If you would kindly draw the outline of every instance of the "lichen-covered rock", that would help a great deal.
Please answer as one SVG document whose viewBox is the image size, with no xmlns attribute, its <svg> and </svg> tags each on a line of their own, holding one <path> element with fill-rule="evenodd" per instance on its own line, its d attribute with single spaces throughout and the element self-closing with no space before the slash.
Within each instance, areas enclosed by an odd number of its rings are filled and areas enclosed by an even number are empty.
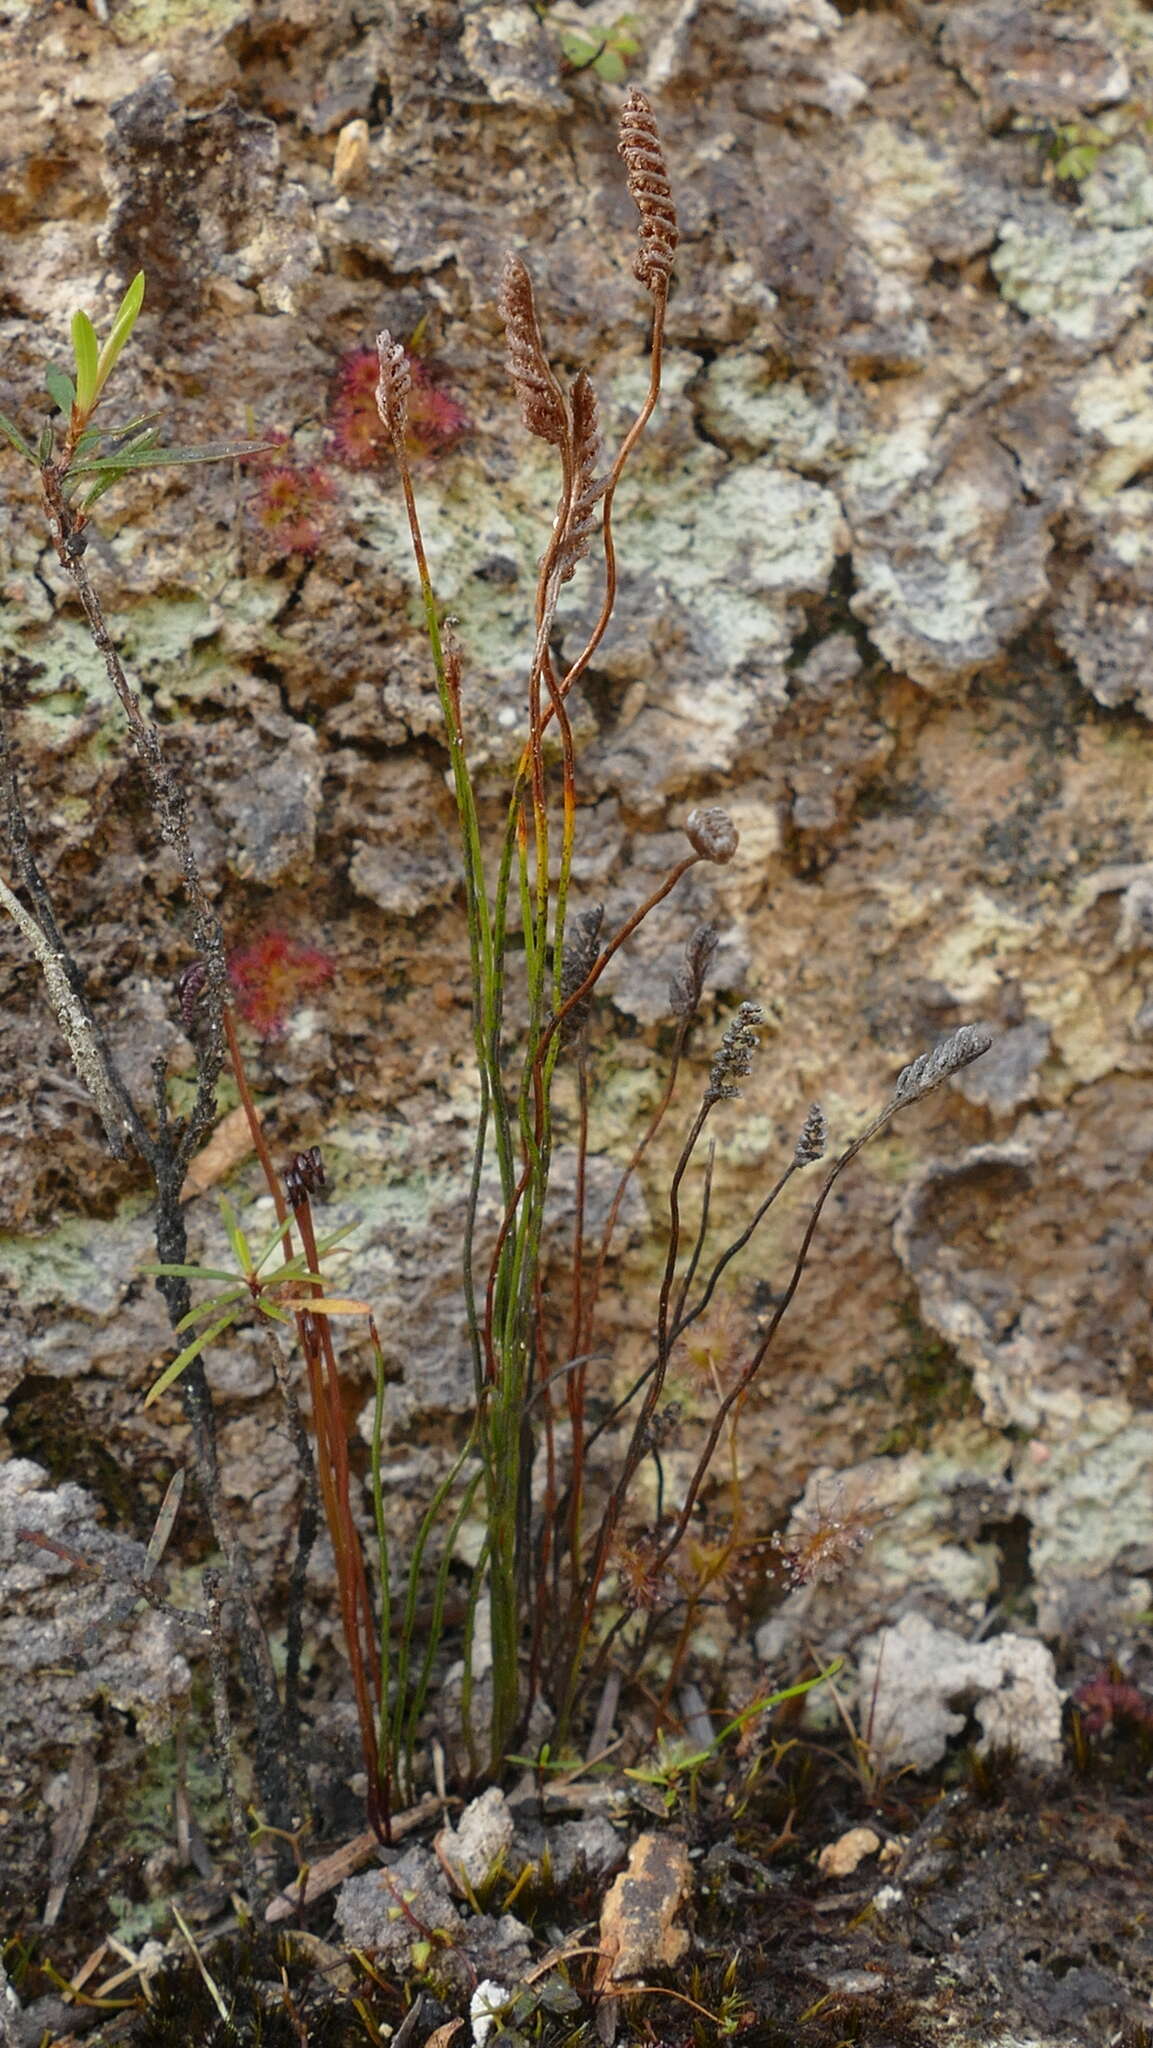
<svg viewBox="0 0 1153 2048">
<path fill-rule="evenodd" d="M 62 1745 L 95 1740 L 102 1701 L 138 1718 L 143 1741 L 157 1741 L 171 1732 L 174 1714 L 187 1700 L 192 1675 L 173 1621 L 146 1608 L 141 1613 L 130 1581 L 144 1569 L 144 1547 L 113 1536 L 98 1525 L 94 1501 L 71 1482 L 54 1488 L 41 1468 L 25 1458 L 0 1464 L 0 1580 L 3 1590 L 0 1648 L 7 1677 L 0 1708 L 5 1749 L 29 1761 Z M 77 1571 L 73 1553 L 93 1566 L 93 1576 Z"/>
<path fill-rule="evenodd" d="M 994 126 L 1015 114 L 1059 122 L 1126 98 L 1132 82 L 1124 57 L 1095 23 L 1070 13 L 1046 12 L 1008 0 L 981 0 L 981 4 L 964 5 L 951 9 L 942 34 L 942 53 L 980 98 L 985 118 Z"/>
</svg>

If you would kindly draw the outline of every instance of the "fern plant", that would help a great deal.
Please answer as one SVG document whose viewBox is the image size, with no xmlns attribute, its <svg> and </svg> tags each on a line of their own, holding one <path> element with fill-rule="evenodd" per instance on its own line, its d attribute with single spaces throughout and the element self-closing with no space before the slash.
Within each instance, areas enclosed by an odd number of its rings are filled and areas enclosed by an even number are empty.
<svg viewBox="0 0 1153 2048">
<path fill-rule="evenodd" d="M 14 874 L 0 898 L 37 957 L 62 1030 L 116 1152 L 133 1148 L 149 1164 L 156 1195 L 156 1281 L 166 1301 L 176 1348 L 148 1398 L 177 1387 L 191 1423 L 198 1480 L 223 1560 L 262 1741 L 260 1794 L 270 1823 L 287 1831 L 305 1798 L 297 1744 L 304 1579 L 321 1507 L 331 1538 L 374 1829 L 387 1837 L 395 1794 L 413 1791 L 423 1716 L 440 1662 L 457 1542 L 475 1513 L 483 1526 L 463 1618 L 460 1716 L 473 1774 L 495 1773 L 543 1701 L 563 1750 L 590 1685 L 641 1668 L 665 1630 L 664 1713 L 702 1603 L 747 1539 L 738 1515 L 727 1538 L 691 1556 L 690 1528 L 723 1444 L 737 1489 L 736 1432 L 742 1410 L 796 1295 L 827 1198 L 864 1145 L 896 1116 L 988 1048 L 988 1034 L 968 1024 L 902 1071 L 888 1104 L 825 1165 L 770 1320 L 712 1396 L 679 1498 L 665 1500 L 660 1449 L 680 1423 L 668 1390 L 676 1348 L 705 1316 L 784 1188 L 825 1159 L 829 1132 L 814 1104 L 776 1181 L 738 1231 L 714 1229 L 711 1141 L 756 1057 L 761 1011 L 745 1001 L 727 1024 L 691 1109 L 664 1198 L 664 1240 L 647 1361 L 629 1388 L 592 1387 L 599 1315 L 627 1190 L 673 1115 L 718 938 L 710 923 L 693 930 L 669 995 L 674 1029 L 666 1082 L 595 1234 L 588 1219 L 588 1039 L 597 989 L 609 964 L 694 867 L 733 861 L 738 837 L 723 807 L 707 803 L 688 814 L 683 855 L 613 931 L 597 905 L 573 910 L 579 817 L 573 697 L 595 660 L 618 603 L 616 501 L 621 478 L 659 403 L 666 317 L 679 225 L 653 108 L 635 88 L 624 99 L 618 146 L 640 222 L 634 272 L 648 299 L 648 388 L 612 457 L 602 454 L 597 395 L 586 368 L 564 382 L 548 357 L 528 263 L 510 255 L 499 286 L 508 368 L 525 428 L 556 455 L 557 509 L 540 559 L 525 676 L 523 735 L 497 843 L 486 844 L 470 750 L 464 655 L 445 625 L 430 573 L 410 461 L 413 364 L 389 332 L 379 336 L 377 402 L 403 493 L 460 829 L 480 1103 L 471 1176 L 462 1196 L 462 1275 L 475 1389 L 471 1422 L 403 1560 L 393 1560 L 384 1452 L 384 1364 L 369 1303 L 330 1291 L 322 1265 L 336 1238 L 318 1235 L 311 1207 L 325 1176 L 315 1148 L 277 1169 L 249 1083 L 230 1003 L 223 938 L 189 832 L 186 791 L 165 760 L 163 738 L 129 681 L 84 561 L 91 509 L 107 489 L 139 467 L 257 452 L 256 443 L 165 450 L 151 415 L 106 427 L 95 417 L 142 305 L 143 279 L 131 285 L 103 345 L 85 314 L 73 320 L 73 371 L 48 374 L 60 418 L 32 442 L 6 418 L 0 430 L 39 477 L 51 535 L 126 719 L 158 826 L 180 861 L 196 956 L 181 985 L 181 1012 L 197 1053 L 195 1098 L 182 1123 L 171 1116 L 161 1063 L 150 1112 L 134 1101 L 105 1037 L 36 857 L 1 721 L 0 773 Z M 313 1428 L 305 1435 L 286 1378 L 277 1376 L 303 1475 L 283 1689 L 278 1689 L 247 1557 L 222 1500 L 205 1357 L 247 1311 L 293 1330 L 304 1358 Z M 205 1269 L 189 1259 L 180 1192 L 191 1157 L 215 1117 L 218 1079 L 228 1063 L 277 1218 L 255 1249 L 225 1207 L 237 1269 Z M 371 1472 L 377 1583 L 372 1589 L 358 1521 L 334 1319 L 366 1315 L 378 1374 Z M 577 1076 L 577 1181 L 564 1316 L 550 1313 L 545 1284 L 558 1074 L 564 1060 Z M 556 655 L 562 597 L 588 563 L 601 577 L 596 619 L 573 660 Z M 491 1170 L 501 1191 L 495 1242 L 483 1241 L 479 1197 Z M 652 1461 L 658 1474 L 656 1514 L 642 1502 L 642 1471 Z M 224 1601 L 211 1593 L 207 1625 L 216 1643 Z M 228 1745 L 226 1688 L 218 1682 L 224 1753 Z M 192 1281 L 218 1290 L 194 1305 Z"/>
<path fill-rule="evenodd" d="M 758 1044 L 759 1007 L 744 1002 L 723 1037 L 668 1187 L 667 1244 L 650 1365 L 611 1413 L 627 1430 L 616 1470 L 598 1474 L 590 1512 L 590 1455 L 606 1425 L 589 1426 L 586 1401 L 597 1305 L 626 1188 L 667 1114 L 717 939 L 710 925 L 693 933 L 670 997 L 677 1024 L 669 1079 L 658 1108 L 622 1175 L 599 1246 L 586 1246 L 587 1102 L 579 1120 L 576 1222 L 570 1249 L 568 1346 L 558 1359 L 543 1300 L 543 1232 L 553 1152 L 553 1086 L 565 1048 L 580 1047 L 596 988 L 609 963 L 694 865 L 732 861 L 738 836 L 721 806 L 698 807 L 685 821 L 686 853 L 616 931 L 605 936 L 599 908 L 572 916 L 570 900 L 577 825 L 576 750 L 569 708 L 611 622 L 619 594 L 614 509 L 620 479 L 659 403 L 665 321 L 679 226 L 654 110 L 637 87 L 625 97 L 617 143 L 640 222 L 634 273 L 651 300 L 648 391 L 611 461 L 602 457 L 596 391 L 584 367 L 566 386 L 554 370 L 542 336 L 531 272 L 518 255 L 507 258 L 499 292 L 509 372 L 526 430 L 555 451 L 559 472 L 557 506 L 537 574 L 533 639 L 525 674 L 525 735 L 500 846 L 486 859 L 467 741 L 467 703 L 459 646 L 444 634 L 420 522 L 408 450 L 409 360 L 389 332 L 380 335 L 377 399 L 403 492 L 459 815 L 471 954 L 474 1046 L 482 1090 L 462 1266 L 473 1353 L 476 1405 L 469 1445 L 481 1459 L 485 1537 L 472 1588 L 489 1600 L 492 1678 L 483 1743 L 471 1727 L 467 1647 L 464 1711 L 471 1756 L 495 1770 L 543 1690 L 565 1741 L 581 1688 L 603 1674 L 631 1611 L 628 1601 L 599 1629 L 602 1592 L 643 1465 L 654 1451 L 674 1346 L 707 1309 L 723 1277 L 792 1176 L 822 1158 L 828 1140 L 823 1113 L 814 1105 L 783 1174 L 743 1231 L 708 1258 L 708 1178 L 696 1237 L 685 1259 L 681 1208 L 689 1171 L 716 1109 L 737 1096 Z M 823 1206 L 842 1171 L 899 1110 L 987 1048 L 988 1036 L 967 1026 L 939 1053 L 905 1071 L 889 1104 L 831 1165 L 813 1204 L 794 1269 L 765 1334 L 718 1399 L 684 1500 L 643 1541 L 645 1600 L 650 1607 L 685 1538 L 723 1435 L 735 1422 L 797 1289 Z M 562 591 L 595 548 L 602 590 L 594 627 L 574 660 L 560 668 L 554 650 Z M 484 1170 L 495 1160 L 504 1207 L 493 1251 L 478 1252 L 475 1214 Z M 509 1030 L 510 980 L 520 971 L 525 1028 Z M 540 1438 L 546 1484 L 532 1493 Z M 569 1441 L 563 1473 L 557 1439 L 563 1423 Z"/>
</svg>

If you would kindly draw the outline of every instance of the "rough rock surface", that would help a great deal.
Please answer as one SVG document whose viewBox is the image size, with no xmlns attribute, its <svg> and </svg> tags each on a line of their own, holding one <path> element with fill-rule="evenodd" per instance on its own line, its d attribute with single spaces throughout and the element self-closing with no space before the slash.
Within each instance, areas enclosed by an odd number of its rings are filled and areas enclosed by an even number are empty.
<svg viewBox="0 0 1153 2048">
<path fill-rule="evenodd" d="M 761 1660 L 791 1674 L 802 1643 L 847 1653 L 911 1612 L 969 1639 L 993 1611 L 1062 1650 L 1062 1684 L 1111 1655 L 1130 1660 L 1153 1569 L 1148 1221 L 1153 700 L 1153 400 L 1146 301 L 1153 276 L 1153 15 L 1136 3 L 833 6 L 828 0 L 638 0 L 638 76 L 658 102 L 683 220 L 663 403 L 617 505 L 621 605 L 574 712 L 580 755 L 577 897 L 619 922 L 666 870 L 692 803 L 724 801 L 743 833 L 733 865 L 695 873 L 614 970 L 596 1020 L 592 1139 L 602 1192 L 661 1093 L 668 974 L 700 918 L 719 923 L 714 1013 L 693 1047 L 694 1086 L 737 999 L 766 1006 L 765 1043 L 740 1105 L 719 1119 L 712 1213 L 739 1228 L 820 1099 L 838 1145 L 860 1129 L 907 1061 L 958 1023 L 982 1017 L 1000 1034 L 993 1054 L 904 1116 L 838 1186 L 803 1287 L 744 1412 L 739 1474 L 750 1539 L 826 1518 L 838 1488 L 868 1536 L 837 1583 L 771 1584 L 757 1613 Z M 331 974 L 249 1051 L 277 1155 L 318 1142 L 329 1160 L 332 1223 L 361 1222 L 348 1283 L 377 1304 L 389 1373 L 387 1458 L 399 1547 L 452 1454 L 472 1383 L 457 1267 L 472 1115 L 468 964 L 444 756 L 395 480 L 385 460 L 349 467 L 336 427 L 341 367 L 385 325 L 419 343 L 470 424 L 454 447 L 418 465 L 432 569 L 462 648 L 465 715 L 494 832 L 517 751 L 534 566 L 549 530 L 556 479 L 506 388 L 495 298 L 505 248 L 530 255 L 549 344 L 567 374 L 589 367 L 612 443 L 641 395 L 647 310 L 630 271 L 633 225 L 612 142 L 618 87 L 563 67 L 551 14 L 489 6 L 91 0 L 88 9 L 21 0 L 0 12 L 0 99 L 9 161 L 0 223 L 2 410 L 36 425 L 45 347 L 62 359 L 77 305 L 104 323 L 137 266 L 149 272 L 147 307 L 121 375 L 125 408 L 162 408 L 173 441 L 260 436 L 315 495 L 316 546 L 292 546 L 251 464 L 157 471 L 104 499 L 88 561 L 190 799 L 197 842 L 232 945 L 285 932 L 325 952 Z M 17 932 L 0 928 L 0 1377 L 12 1474 L 38 1465 L 46 1528 L 84 1550 L 99 1539 L 142 1545 L 188 1437 L 177 1403 L 141 1410 L 168 1332 L 140 1265 L 151 1253 L 143 1176 L 108 1156 Z M 192 1059 L 173 988 L 191 943 L 175 861 L 157 842 L 115 708 L 20 466 L 5 455 L 0 513 L 0 649 L 5 707 L 40 862 L 139 1100 L 162 1053 L 178 1099 Z M 276 1586 L 296 1485 L 267 1361 L 246 1331 L 209 1369 L 221 1410 L 223 1482 L 266 1590 Z M 685 1484 L 715 1391 L 784 1283 L 806 1210 L 799 1180 L 675 1388 L 681 1424 L 662 1452 L 666 1488 Z M 11 1752 L 23 1803 L 0 1827 L 25 1867 L 47 1841 L 54 1744 L 93 1736 L 91 1699 L 47 1682 L 61 1649 L 53 1618 L 24 1640 Z M 651 1155 L 607 1294 L 601 1352 L 623 1385 L 644 1361 L 674 1138 Z M 727 1612 L 700 1654 L 710 1686 L 753 1668 L 748 1614 Z M 225 1241 L 211 1192 L 188 1204 L 195 1257 L 215 1264 Z M 578 576 L 559 625 L 575 649 L 600 600 Z M 247 1223 L 264 1228 L 258 1173 L 241 1160 L 228 1186 Z M 329 1563 L 314 1566 L 316 1655 L 335 1630 Z M 350 1413 L 369 1399 L 369 1357 L 353 1332 L 346 1351 Z M 64 1581 L 48 1554 L 21 1568 Z"/>
</svg>

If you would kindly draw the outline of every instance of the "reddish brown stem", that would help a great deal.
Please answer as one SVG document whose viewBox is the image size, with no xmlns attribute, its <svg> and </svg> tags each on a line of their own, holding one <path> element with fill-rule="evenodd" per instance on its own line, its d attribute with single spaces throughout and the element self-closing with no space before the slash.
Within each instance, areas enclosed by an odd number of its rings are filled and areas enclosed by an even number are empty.
<svg viewBox="0 0 1153 2048">
<path fill-rule="evenodd" d="M 315 1317 L 305 1309 L 296 1315 L 308 1367 L 322 1496 L 336 1555 L 342 1622 L 350 1663 L 368 1785 L 368 1820 L 384 1842 L 388 1839 L 391 1789 L 388 1774 L 380 1769 L 378 1733 L 380 1703 L 376 1629 L 360 1537 L 351 1511 L 351 1475 L 339 1369 L 328 1319 Z M 307 1192 L 293 1211 L 309 1271 L 319 1273 L 319 1256 Z M 323 1295 L 322 1282 L 309 1282 L 313 1295 Z"/>
</svg>

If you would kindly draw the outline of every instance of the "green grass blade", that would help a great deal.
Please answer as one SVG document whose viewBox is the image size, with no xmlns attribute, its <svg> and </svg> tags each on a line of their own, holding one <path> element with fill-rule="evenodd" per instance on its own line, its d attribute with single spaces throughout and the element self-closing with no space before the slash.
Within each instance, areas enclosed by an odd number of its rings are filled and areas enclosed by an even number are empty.
<svg viewBox="0 0 1153 2048">
<path fill-rule="evenodd" d="M 205 1316 L 214 1314 L 224 1307 L 245 1302 L 249 1297 L 249 1290 L 243 1287 L 236 1287 L 191 1309 L 176 1326 L 177 1334 L 190 1327 Z"/>
<path fill-rule="evenodd" d="M 291 1325 L 296 1315 L 308 1305 L 303 1302 L 294 1304 L 290 1310 L 268 1299 L 266 1295 L 261 1295 L 256 1304 L 262 1314 L 270 1319 L 286 1325 Z"/>
<path fill-rule="evenodd" d="M 277 1221 L 266 1236 L 260 1242 L 259 1249 L 253 1252 L 253 1272 L 260 1274 L 266 1262 L 279 1245 L 283 1246 L 292 1227 L 291 1218 L 286 1218 L 284 1222 Z M 304 1255 L 295 1254 L 270 1273 L 263 1276 L 267 1285 L 284 1275 L 288 1276 L 298 1271 Z"/>
<path fill-rule="evenodd" d="M 230 460 L 266 451 L 273 443 L 222 441 L 191 446 L 127 448 L 107 455 L 88 458 L 74 465 L 70 473 L 78 475 L 98 475 L 115 470 L 125 473 L 139 469 Z"/>
</svg>

